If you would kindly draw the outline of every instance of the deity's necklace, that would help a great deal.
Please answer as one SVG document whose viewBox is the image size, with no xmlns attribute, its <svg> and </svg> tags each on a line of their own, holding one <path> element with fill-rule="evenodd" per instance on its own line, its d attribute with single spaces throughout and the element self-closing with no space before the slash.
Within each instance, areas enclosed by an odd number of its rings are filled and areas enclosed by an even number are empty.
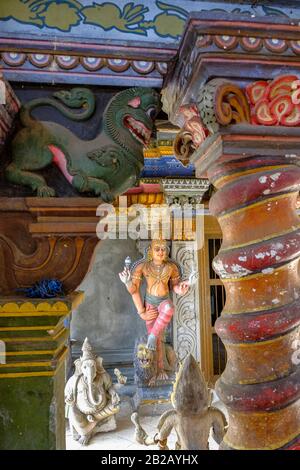
<svg viewBox="0 0 300 470">
<path fill-rule="evenodd" d="M 157 295 L 157 290 L 159 286 L 160 283 L 163 282 L 168 281 L 169 277 L 169 271 L 168 269 L 164 269 L 168 266 L 164 263 L 161 265 L 156 265 L 152 262 L 149 263 L 149 268 L 150 274 L 155 280 L 154 284 L 151 287 L 151 294 L 154 290 L 154 295 Z"/>
</svg>

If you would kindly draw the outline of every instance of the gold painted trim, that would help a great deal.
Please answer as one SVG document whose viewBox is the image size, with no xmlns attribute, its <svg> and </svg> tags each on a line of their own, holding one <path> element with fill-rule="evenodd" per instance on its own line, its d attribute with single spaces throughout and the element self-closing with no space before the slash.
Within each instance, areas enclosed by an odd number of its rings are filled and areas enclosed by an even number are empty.
<svg viewBox="0 0 300 470">
<path fill-rule="evenodd" d="M 47 361 L 49 362 L 28 362 L 12 363 L 0 364 L 0 372 L 1 374 L 1 369 L 7 367 L 5 368 L 16 367 L 51 367 L 51 361 Z"/>
<path fill-rule="evenodd" d="M 199 277 L 199 281 L 200 315 L 200 344 L 201 352 L 200 359 L 201 369 L 204 374 L 206 382 L 212 385 L 214 373 L 213 366 L 213 350 L 211 326 L 211 301 L 210 296 L 209 273 L 209 253 L 208 240 L 213 237 L 206 232 L 207 227 L 205 227 L 205 237 L 203 247 L 198 253 L 198 262 L 199 272 L 203 273 Z"/>
<path fill-rule="evenodd" d="M 59 348 L 55 350 L 46 350 L 20 351 L 12 352 L 14 351 L 5 352 L 5 355 L 8 356 L 24 356 L 29 355 L 27 356 L 34 355 L 47 355 L 51 354 L 53 355 L 63 348 Z"/>
<path fill-rule="evenodd" d="M 36 305 L 30 302 L 26 301 L 19 304 L 15 302 L 7 302 L 1 305 L 0 306 L 0 313 L 10 313 L 17 314 L 15 313 L 29 314 L 36 313 L 43 314 L 47 313 L 58 314 L 64 314 L 68 313 L 71 309 L 71 305 L 68 306 L 66 302 L 60 300 L 52 304 L 45 302 L 41 302 Z M 71 300 L 67 302 L 71 304 Z"/>
<path fill-rule="evenodd" d="M 251 203 L 245 207 L 230 211 L 231 212 L 222 216 L 218 216 L 219 223 L 220 222 L 224 221 L 223 220 L 228 218 L 239 213 L 241 213 L 258 206 L 264 205 L 271 201 L 276 200 L 280 200 L 286 198 L 290 198 L 292 194 L 293 195 L 297 195 L 299 191 L 293 191 L 295 192 L 286 193 L 282 195 L 276 196 L 268 197 L 261 201 L 251 204 Z"/>
<path fill-rule="evenodd" d="M 244 171 L 240 171 L 236 173 L 232 173 L 229 175 L 223 176 L 216 180 L 213 183 L 216 188 L 221 182 L 221 186 L 225 186 L 224 185 L 228 179 L 229 183 L 233 181 L 235 176 L 236 177 L 245 176 L 257 173 L 261 173 L 262 169 L 264 171 L 270 171 L 278 169 L 288 168 L 291 165 L 272 165 L 274 166 L 269 166 L 257 167 Z"/>
<path fill-rule="evenodd" d="M 256 385 L 261 384 L 279 379 L 278 374 L 273 374 L 273 375 L 262 377 L 258 380 L 259 379 L 247 380 L 242 380 L 238 381 L 238 384 L 243 385 Z M 291 371 L 290 368 L 286 368 L 285 372 L 283 375 L 281 372 L 280 376 L 280 379 L 287 377 Z"/>
<path fill-rule="evenodd" d="M 258 348 L 259 346 L 263 346 L 281 341 L 281 340 L 289 335 L 289 333 L 288 333 L 281 335 L 276 337 L 276 338 L 263 341 L 260 341 L 248 343 L 235 343 L 225 342 L 223 343 L 232 347 L 247 348 L 255 346 L 255 348 Z"/>
<path fill-rule="evenodd" d="M 156 399 L 145 399 L 140 403 L 150 405 L 160 403 L 171 403 L 171 399 L 167 399 L 160 398 Z"/>
<path fill-rule="evenodd" d="M 30 377 L 47 376 L 51 377 L 54 376 L 64 363 L 65 358 L 68 352 L 68 348 L 66 348 L 64 352 L 62 354 L 58 359 L 57 364 L 54 370 L 52 371 L 27 372 L 11 373 L 1 373 L 1 368 L 0 371 L 0 379 L 3 378 L 13 378 Z M 25 363 L 26 365 L 30 363 Z"/>
<path fill-rule="evenodd" d="M 45 330 L 45 331 L 49 330 L 53 330 L 55 329 L 57 325 L 53 325 L 49 326 L 41 326 L 23 327 L 16 326 L 18 327 L 0 327 L 0 331 L 34 331 Z"/>
<path fill-rule="evenodd" d="M 174 155 L 174 150 L 173 146 L 164 145 L 156 147 L 147 149 L 146 148 L 143 152 L 144 158 L 160 158 L 161 156 L 170 155 Z"/>
<path fill-rule="evenodd" d="M 19 312 L 21 313 L 15 312 L 6 312 L 4 313 L 0 312 L 0 318 L 3 317 L 8 317 L 6 318 L 15 317 L 21 317 L 19 318 L 28 317 L 32 317 L 51 316 L 57 316 L 61 317 L 69 315 L 71 311 L 71 309 L 67 310 L 69 311 L 63 312 L 36 312 Z"/>
<path fill-rule="evenodd" d="M 294 232 L 298 229 L 300 228 L 300 224 L 293 226 L 294 228 L 291 230 L 269 234 L 269 235 L 260 239 L 250 240 L 252 241 L 248 242 L 238 245 L 233 245 L 228 247 L 222 248 L 219 252 L 220 254 L 233 250 L 240 248 L 247 247 L 249 246 L 251 248 L 252 245 L 265 241 L 272 241 L 273 238 L 276 238 L 280 236 L 290 234 Z M 222 238 L 222 235 L 219 236 Z"/>
<path fill-rule="evenodd" d="M 284 304 L 280 305 L 276 304 L 276 306 L 274 305 L 268 307 L 268 306 L 259 307 L 255 308 L 248 309 L 244 309 L 241 311 L 228 311 L 224 309 L 222 311 L 222 315 L 239 315 L 246 314 L 254 312 L 260 312 L 265 311 L 267 312 L 271 310 L 274 310 L 275 307 L 278 308 L 289 305 L 289 302 L 288 304 Z"/>
<path fill-rule="evenodd" d="M 38 342 L 45 341 L 54 341 L 64 333 L 68 330 L 64 328 L 64 329 L 52 337 L 43 336 L 35 337 L 22 337 L 22 336 L 14 338 L 0 338 L 2 341 L 7 342 L 17 342 L 40 341 Z"/>
<path fill-rule="evenodd" d="M 288 437 L 288 439 L 283 441 L 283 440 L 276 443 L 276 444 L 266 447 L 252 448 L 248 448 L 240 446 L 236 446 L 229 441 L 226 437 L 226 434 L 224 437 L 223 441 L 229 446 L 234 449 L 239 450 L 250 450 L 248 451 L 255 450 L 274 450 L 279 449 L 281 448 L 295 439 L 300 433 L 300 429 L 299 428 L 298 432 L 294 433 Z M 251 416 L 258 415 L 258 413 L 251 413 Z M 262 411 L 261 416 L 266 414 L 268 413 Z"/>
<path fill-rule="evenodd" d="M 69 308 L 69 313 L 71 313 L 71 310 L 74 310 L 78 308 L 79 306 L 83 301 L 85 297 L 85 292 L 83 291 L 76 291 L 72 297 L 72 302 L 70 310 Z"/>
<path fill-rule="evenodd" d="M 46 376 L 51 377 L 55 375 L 55 371 L 40 371 L 42 372 L 37 372 L 11 373 L 1 374 L 0 372 L 0 379 L 3 378 L 14 378 L 33 377 Z"/>
</svg>

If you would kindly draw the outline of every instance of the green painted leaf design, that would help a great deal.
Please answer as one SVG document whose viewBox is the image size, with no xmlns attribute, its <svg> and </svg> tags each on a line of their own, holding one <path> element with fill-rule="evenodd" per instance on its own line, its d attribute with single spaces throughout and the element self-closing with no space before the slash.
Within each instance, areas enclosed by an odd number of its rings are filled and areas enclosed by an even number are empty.
<svg viewBox="0 0 300 470">
<path fill-rule="evenodd" d="M 141 4 L 136 6 L 132 8 L 133 4 L 134 5 L 131 1 L 131 3 L 125 5 L 122 14 L 122 18 L 126 19 L 127 20 L 127 24 L 132 24 L 137 23 L 143 20 L 144 18 L 144 14 L 148 12 L 149 10 L 148 8 Z"/>
<path fill-rule="evenodd" d="M 158 0 L 156 2 L 157 7 L 160 9 L 164 11 L 168 11 L 175 12 L 182 14 L 183 16 L 187 18 L 188 16 L 188 12 L 182 8 L 175 6 L 171 5 L 173 4 L 168 4 Z"/>
<path fill-rule="evenodd" d="M 277 16 L 282 17 L 289 18 L 289 16 L 283 12 L 281 10 L 266 6 L 262 5 L 262 8 L 266 15 L 273 16 Z"/>
</svg>

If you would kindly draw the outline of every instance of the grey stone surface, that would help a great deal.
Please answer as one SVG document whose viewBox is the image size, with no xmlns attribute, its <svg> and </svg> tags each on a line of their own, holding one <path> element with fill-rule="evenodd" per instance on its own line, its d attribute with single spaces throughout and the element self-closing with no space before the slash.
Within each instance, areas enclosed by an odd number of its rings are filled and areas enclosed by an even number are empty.
<svg viewBox="0 0 300 470">
<path fill-rule="evenodd" d="M 80 356 L 82 342 L 88 337 L 96 353 L 102 355 L 106 369 L 115 365 L 126 375 L 126 367 L 132 367 L 132 362 L 135 339 L 146 332 L 145 324 L 138 316 L 132 302 L 131 297 L 117 275 L 123 269 L 125 257 L 129 255 L 133 262 L 141 257 L 134 240 L 105 240 L 100 242 L 96 249 L 91 270 L 78 289 L 85 291 L 85 299 L 76 311 L 74 311 L 71 323 L 71 338 L 77 341 L 72 346 L 73 357 Z"/>
</svg>

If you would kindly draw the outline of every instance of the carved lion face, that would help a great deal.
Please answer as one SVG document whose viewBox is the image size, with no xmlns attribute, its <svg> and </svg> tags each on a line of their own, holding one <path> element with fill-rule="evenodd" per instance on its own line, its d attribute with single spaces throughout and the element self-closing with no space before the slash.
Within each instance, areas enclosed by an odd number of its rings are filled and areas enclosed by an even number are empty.
<svg viewBox="0 0 300 470">
<path fill-rule="evenodd" d="M 139 344 L 137 350 L 137 358 L 141 367 L 141 368 L 146 369 L 150 368 L 153 362 L 154 356 L 153 351 L 149 350 L 146 345 L 147 344 Z"/>
<path fill-rule="evenodd" d="M 107 108 L 108 120 L 105 125 L 109 133 L 114 133 L 114 139 L 121 133 L 126 135 L 126 139 L 127 145 L 140 148 L 148 144 L 150 140 L 154 125 L 155 119 L 160 109 L 161 105 L 159 96 L 157 92 L 149 88 L 135 87 L 120 92 L 112 99 Z M 113 118 L 114 122 L 114 128 L 113 130 L 109 121 Z"/>
</svg>

